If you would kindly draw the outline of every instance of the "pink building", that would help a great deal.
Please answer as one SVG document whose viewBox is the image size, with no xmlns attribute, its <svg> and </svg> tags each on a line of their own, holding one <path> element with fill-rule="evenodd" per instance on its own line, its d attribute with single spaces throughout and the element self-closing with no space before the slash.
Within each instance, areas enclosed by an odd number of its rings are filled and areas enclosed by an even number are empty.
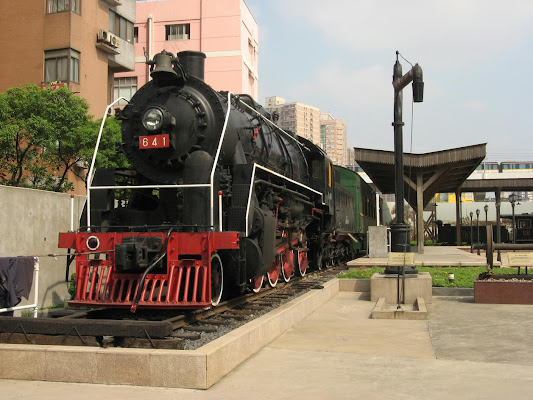
<svg viewBox="0 0 533 400">
<path fill-rule="evenodd" d="M 147 55 L 150 59 L 164 49 L 175 54 L 189 49 L 206 53 L 205 74 L 205 81 L 216 90 L 227 90 L 236 93 L 247 93 L 257 100 L 258 92 L 258 27 L 256 22 L 244 0 L 136 0 L 136 21 L 134 27 L 135 53 L 135 72 L 115 74 L 115 98 L 121 96 L 128 99 L 150 79 L 148 67 L 145 63 Z"/>
</svg>

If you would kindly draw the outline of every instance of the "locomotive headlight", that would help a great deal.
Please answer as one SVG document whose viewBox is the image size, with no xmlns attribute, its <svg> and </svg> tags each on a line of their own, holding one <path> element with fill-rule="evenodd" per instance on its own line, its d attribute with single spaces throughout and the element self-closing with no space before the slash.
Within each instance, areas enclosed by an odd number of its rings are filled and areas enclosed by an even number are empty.
<svg viewBox="0 0 533 400">
<path fill-rule="evenodd" d="M 144 113 L 142 119 L 143 124 L 146 129 L 151 132 L 155 132 L 161 129 L 164 123 L 164 117 L 163 112 L 161 109 L 153 107 L 154 108 L 148 108 Z"/>
<path fill-rule="evenodd" d="M 98 249 L 100 245 L 100 242 L 97 236 L 91 236 L 87 239 L 86 244 L 87 248 L 92 251 L 94 251 Z"/>
</svg>

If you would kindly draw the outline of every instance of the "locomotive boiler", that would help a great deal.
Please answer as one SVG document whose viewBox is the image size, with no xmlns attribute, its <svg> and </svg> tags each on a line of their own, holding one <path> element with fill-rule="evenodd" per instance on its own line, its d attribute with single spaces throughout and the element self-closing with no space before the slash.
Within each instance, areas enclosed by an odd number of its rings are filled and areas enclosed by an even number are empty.
<svg viewBox="0 0 533 400">
<path fill-rule="evenodd" d="M 333 165 L 323 151 L 311 142 L 279 128 L 268 113 L 249 96 L 215 91 L 203 81 L 205 54 L 198 52 L 181 52 L 176 56 L 163 50 L 150 61 L 152 81 L 141 87 L 124 108 L 116 111 L 116 118 L 122 121 L 122 149 L 133 167 L 129 171 L 97 170 L 89 187 L 85 217 L 87 222 L 78 232 L 60 233 L 60 247 L 76 249 L 76 291 L 72 306 L 142 308 L 203 308 L 219 304 L 224 293 L 229 296 L 250 290 L 259 291 L 265 279 L 274 287 L 280 278 L 288 282 L 293 274 L 304 275 L 309 267 L 320 268 L 332 262 L 353 258 L 358 240 L 354 235 L 354 197 L 350 192 L 342 193 Z M 122 202 L 114 200 L 117 189 L 128 198 Z M 128 186 L 117 185 L 117 178 L 129 180 Z"/>
</svg>

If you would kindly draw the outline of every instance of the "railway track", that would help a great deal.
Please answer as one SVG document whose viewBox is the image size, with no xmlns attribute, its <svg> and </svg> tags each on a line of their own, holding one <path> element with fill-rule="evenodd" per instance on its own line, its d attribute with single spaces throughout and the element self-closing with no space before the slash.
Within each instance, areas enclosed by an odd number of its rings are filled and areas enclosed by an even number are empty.
<svg viewBox="0 0 533 400">
<path fill-rule="evenodd" d="M 280 306 L 310 290 L 322 288 L 322 284 L 336 275 L 344 266 L 339 266 L 310 273 L 303 277 L 293 277 L 289 283 L 280 283 L 274 288 L 267 287 L 256 293 L 247 294 L 221 303 L 216 307 L 205 310 L 185 311 L 167 311 L 139 310 L 135 315 L 123 310 L 109 309 L 73 310 L 51 313 L 52 318 L 24 318 L 0 317 L 0 342 L 17 344 L 64 345 L 104 347 L 146 348 L 188 350 L 193 350 Z"/>
</svg>

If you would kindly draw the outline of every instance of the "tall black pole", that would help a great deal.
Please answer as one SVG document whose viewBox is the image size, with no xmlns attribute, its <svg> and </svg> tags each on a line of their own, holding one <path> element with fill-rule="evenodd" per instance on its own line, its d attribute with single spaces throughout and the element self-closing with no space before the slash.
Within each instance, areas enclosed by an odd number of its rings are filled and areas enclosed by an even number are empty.
<svg viewBox="0 0 533 400">
<path fill-rule="evenodd" d="M 392 124 L 394 128 L 394 151 L 395 173 L 395 192 L 396 222 L 390 225 L 391 231 L 391 252 L 405 252 L 409 250 L 410 246 L 410 231 L 409 224 L 405 223 L 404 204 L 404 177 L 403 154 L 403 123 L 402 119 L 403 99 L 403 88 L 413 81 L 413 98 L 414 102 L 423 102 L 423 76 L 421 67 L 417 64 L 407 73 L 402 76 L 402 67 L 398 60 L 399 52 L 396 52 L 396 62 L 393 69 L 394 105 L 394 121 Z M 418 205 L 420 208 L 424 205 Z"/>
<path fill-rule="evenodd" d="M 403 174 L 404 170 L 403 163 L 403 126 L 404 124 L 402 120 L 403 115 L 403 90 L 395 90 L 394 101 L 394 120 L 393 124 L 394 130 L 394 151 L 395 173 L 395 194 L 396 216 L 396 225 L 400 224 L 404 224 L 404 191 Z M 397 82 L 402 76 L 402 66 L 397 59 L 393 71 L 393 83 Z M 395 251 L 405 251 L 405 249 L 399 249 Z"/>
</svg>

